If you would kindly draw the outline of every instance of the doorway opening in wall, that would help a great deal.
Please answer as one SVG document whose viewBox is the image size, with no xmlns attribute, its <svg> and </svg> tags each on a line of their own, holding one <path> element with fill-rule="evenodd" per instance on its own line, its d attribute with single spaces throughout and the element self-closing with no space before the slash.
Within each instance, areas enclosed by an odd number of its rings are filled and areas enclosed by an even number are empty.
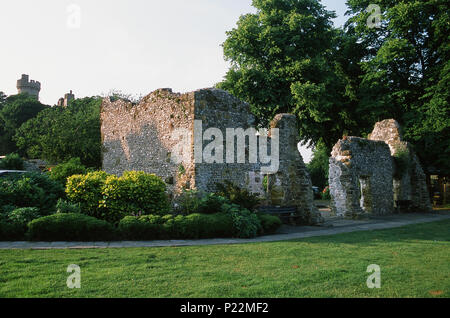
<svg viewBox="0 0 450 318">
<path fill-rule="evenodd" d="M 360 176 L 359 178 L 359 182 L 358 182 L 360 190 L 360 205 L 363 211 L 367 213 L 372 213 L 372 194 L 371 190 L 370 177 L 366 176 Z"/>
</svg>

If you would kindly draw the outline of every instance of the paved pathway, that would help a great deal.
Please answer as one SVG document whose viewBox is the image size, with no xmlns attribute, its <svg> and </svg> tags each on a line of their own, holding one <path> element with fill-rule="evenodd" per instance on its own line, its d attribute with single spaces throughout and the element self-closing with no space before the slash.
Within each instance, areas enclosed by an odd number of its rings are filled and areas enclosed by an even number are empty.
<svg viewBox="0 0 450 318">
<path fill-rule="evenodd" d="M 436 212 L 425 214 L 408 214 L 379 217 L 375 217 L 368 220 L 363 220 L 357 221 L 334 218 L 330 218 L 324 225 L 319 227 L 303 226 L 298 227 L 290 226 L 282 226 L 278 234 L 259 237 L 252 239 L 219 239 L 185 240 L 149 241 L 137 241 L 99 242 L 0 242 L 0 249 L 80 249 L 103 248 L 122 248 L 184 246 L 217 245 L 228 244 L 238 244 L 281 241 L 305 238 L 319 236 L 323 236 L 360 231 L 364 231 L 395 228 L 413 224 L 425 223 L 443 220 L 450 220 L 450 211 L 434 211 Z"/>
</svg>

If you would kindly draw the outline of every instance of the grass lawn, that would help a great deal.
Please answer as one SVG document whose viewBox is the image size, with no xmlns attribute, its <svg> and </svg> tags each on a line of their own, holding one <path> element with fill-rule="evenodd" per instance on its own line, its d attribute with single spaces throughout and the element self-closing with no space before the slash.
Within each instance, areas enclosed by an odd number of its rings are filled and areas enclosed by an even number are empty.
<svg viewBox="0 0 450 318">
<path fill-rule="evenodd" d="M 245 245 L 164 248 L 109 249 L 103 250 L 53 250 L 43 251 L 21 250 L 0 250 L 0 297 L 308 297 L 450 297 L 450 220 L 432 223 L 413 225 L 395 229 L 361 232 L 283 242 L 249 244 Z M 382 289 L 367 289 L 366 282 L 369 275 L 366 270 L 370 264 L 378 264 L 381 268 Z M 70 263 L 81 266 L 81 289 L 69 289 L 66 285 L 67 278 L 70 274 L 65 271 Z"/>
</svg>

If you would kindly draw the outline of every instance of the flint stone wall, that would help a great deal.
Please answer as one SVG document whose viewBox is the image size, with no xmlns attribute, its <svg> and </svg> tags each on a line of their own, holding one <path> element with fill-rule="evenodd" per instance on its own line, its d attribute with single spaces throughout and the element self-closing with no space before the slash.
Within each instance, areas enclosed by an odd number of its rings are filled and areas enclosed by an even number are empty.
<svg viewBox="0 0 450 318">
<path fill-rule="evenodd" d="M 390 150 L 388 145 L 382 141 L 374 141 L 356 137 L 349 137 L 339 141 L 334 147 L 331 155 L 330 162 L 329 179 L 332 211 L 338 216 L 353 218 L 368 214 L 377 215 L 389 214 L 393 212 L 393 185 L 392 178 L 393 168 Z"/>
<path fill-rule="evenodd" d="M 250 114 L 248 105 L 226 92 L 218 89 L 204 89 L 185 94 L 173 93 L 171 89 L 160 89 L 147 96 L 137 105 L 121 100 L 112 102 L 108 99 L 103 100 L 101 115 L 101 124 L 103 148 L 103 169 L 109 173 L 119 175 L 128 170 L 137 170 L 155 174 L 163 178 L 169 186 L 172 193 L 178 194 L 184 189 L 196 189 L 208 192 L 217 191 L 216 184 L 228 180 L 242 187 L 251 187 L 257 192 L 262 190 L 262 180 L 256 172 L 260 169 L 257 164 L 237 164 L 196 162 L 194 148 L 194 120 L 202 120 L 202 134 L 210 128 L 219 128 L 223 135 L 225 144 L 226 128 L 234 127 L 246 129 L 254 123 L 254 117 Z M 187 143 L 191 146 L 187 148 L 176 153 L 171 152 L 179 145 Z M 189 134 L 183 138 L 176 132 L 184 129 Z M 213 140 L 202 142 L 204 147 Z M 255 173 L 249 174 L 250 170 Z"/>
<path fill-rule="evenodd" d="M 108 98 L 104 99 L 101 108 L 101 124 L 103 168 L 106 172 L 118 175 L 122 175 L 125 171 L 137 170 L 155 174 L 163 178 L 169 186 L 171 191 L 179 191 L 183 188 L 195 187 L 195 167 L 193 163 L 193 156 L 179 164 L 173 163 L 171 151 L 179 141 L 170 137 L 176 128 L 183 128 L 193 132 L 195 97 L 195 93 L 180 94 L 174 93 L 169 89 L 160 89 L 143 98 L 141 102 L 137 105 L 121 100 L 113 102 Z M 183 169 L 179 169 L 182 164 Z M 184 173 L 179 172 L 184 169 Z"/>
<path fill-rule="evenodd" d="M 398 173 L 395 170 L 400 168 L 395 166 L 395 159 L 394 162 L 393 186 L 394 188 L 394 200 L 411 201 L 412 208 L 421 211 L 428 211 L 432 209 L 426 182 L 426 176 L 422 168 L 418 157 L 412 147 L 408 142 L 403 141 L 403 137 L 400 125 L 393 119 L 389 119 L 377 123 L 373 131 L 369 136 L 370 140 L 384 141 L 390 148 L 391 154 L 394 158 L 402 152 L 408 153 L 407 160 L 409 164 L 402 174 Z"/>
<path fill-rule="evenodd" d="M 303 218 L 303 222 L 311 224 L 317 224 L 324 221 L 314 203 L 311 178 L 298 149 L 298 130 L 296 116 L 289 114 L 278 114 L 271 123 L 270 128 L 279 128 L 279 138 L 280 142 L 279 147 L 280 151 L 279 164 L 279 169 L 277 173 L 269 176 L 269 192 L 272 205 L 285 206 L 296 206 L 298 212 Z"/>
<path fill-rule="evenodd" d="M 237 158 L 237 139 L 234 143 L 234 163 L 226 163 L 226 153 L 228 149 L 226 142 L 227 138 L 227 128 L 242 128 L 244 131 L 254 126 L 255 122 L 255 118 L 250 112 L 249 105 L 223 90 L 213 89 L 206 89 L 195 92 L 194 99 L 194 120 L 202 120 L 202 136 L 210 128 L 216 128 L 221 131 L 223 138 L 223 156 L 220 156 L 223 163 L 208 163 L 203 160 L 202 163 L 195 162 L 195 188 L 208 192 L 217 192 L 217 183 L 223 183 L 225 179 L 244 188 L 251 189 L 256 193 L 263 193 L 262 178 L 260 172 L 260 165 L 256 163 L 249 163 L 248 157 L 249 151 L 249 144 L 247 139 L 245 150 L 246 158 L 245 163 L 238 163 Z M 211 139 L 203 141 L 203 150 L 213 140 Z"/>
<path fill-rule="evenodd" d="M 185 189 L 195 189 L 207 192 L 213 192 L 217 190 L 216 184 L 228 180 L 255 193 L 265 195 L 260 163 L 249 163 L 249 143 L 247 138 L 245 153 L 245 163 L 237 163 L 237 139 L 234 143 L 235 153 L 235 163 L 226 163 L 227 141 L 228 128 L 241 128 L 245 130 L 253 126 L 255 121 L 249 109 L 249 105 L 222 90 L 214 89 L 204 89 L 184 94 L 173 93 L 170 89 L 160 89 L 146 96 L 137 106 L 121 100 L 113 102 L 107 98 L 102 102 L 101 117 L 101 125 L 103 149 L 103 170 L 120 176 L 126 170 L 137 170 L 155 174 L 163 178 L 169 185 L 169 191 L 175 196 Z M 280 113 L 272 123 L 272 128 L 280 128 L 280 169 L 277 175 L 269 175 L 269 204 L 281 206 L 297 206 L 300 213 L 311 223 L 320 222 L 320 216 L 313 203 L 313 194 L 310 178 L 297 147 L 298 130 L 296 126 L 295 116 Z M 201 131 L 203 135 L 210 128 L 218 129 L 223 136 L 223 163 L 212 163 L 196 160 L 194 135 Z M 171 153 L 181 141 L 174 137 L 174 133 L 181 128 L 186 130 L 190 136 L 187 155 L 183 156 L 179 153 Z M 202 130 L 195 126 L 195 120 L 202 120 Z M 203 149 L 216 138 L 203 141 Z M 183 160 L 177 164 L 173 162 L 174 156 Z M 269 138 L 267 149 L 271 150 L 271 143 Z"/>
</svg>

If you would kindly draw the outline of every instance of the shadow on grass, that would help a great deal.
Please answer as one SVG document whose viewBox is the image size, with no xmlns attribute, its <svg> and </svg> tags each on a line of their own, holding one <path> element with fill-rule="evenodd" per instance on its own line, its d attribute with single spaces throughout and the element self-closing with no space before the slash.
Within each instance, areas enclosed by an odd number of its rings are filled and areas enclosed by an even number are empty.
<svg viewBox="0 0 450 318">
<path fill-rule="evenodd" d="M 398 228 L 378 230 L 362 231 L 338 234 L 327 236 L 314 237 L 297 240 L 293 240 L 292 242 L 300 241 L 310 243 L 332 243 L 355 244 L 359 244 L 370 245 L 371 243 L 376 244 L 386 242 L 424 241 L 450 242 L 450 219 L 436 222 L 410 225 Z"/>
</svg>

